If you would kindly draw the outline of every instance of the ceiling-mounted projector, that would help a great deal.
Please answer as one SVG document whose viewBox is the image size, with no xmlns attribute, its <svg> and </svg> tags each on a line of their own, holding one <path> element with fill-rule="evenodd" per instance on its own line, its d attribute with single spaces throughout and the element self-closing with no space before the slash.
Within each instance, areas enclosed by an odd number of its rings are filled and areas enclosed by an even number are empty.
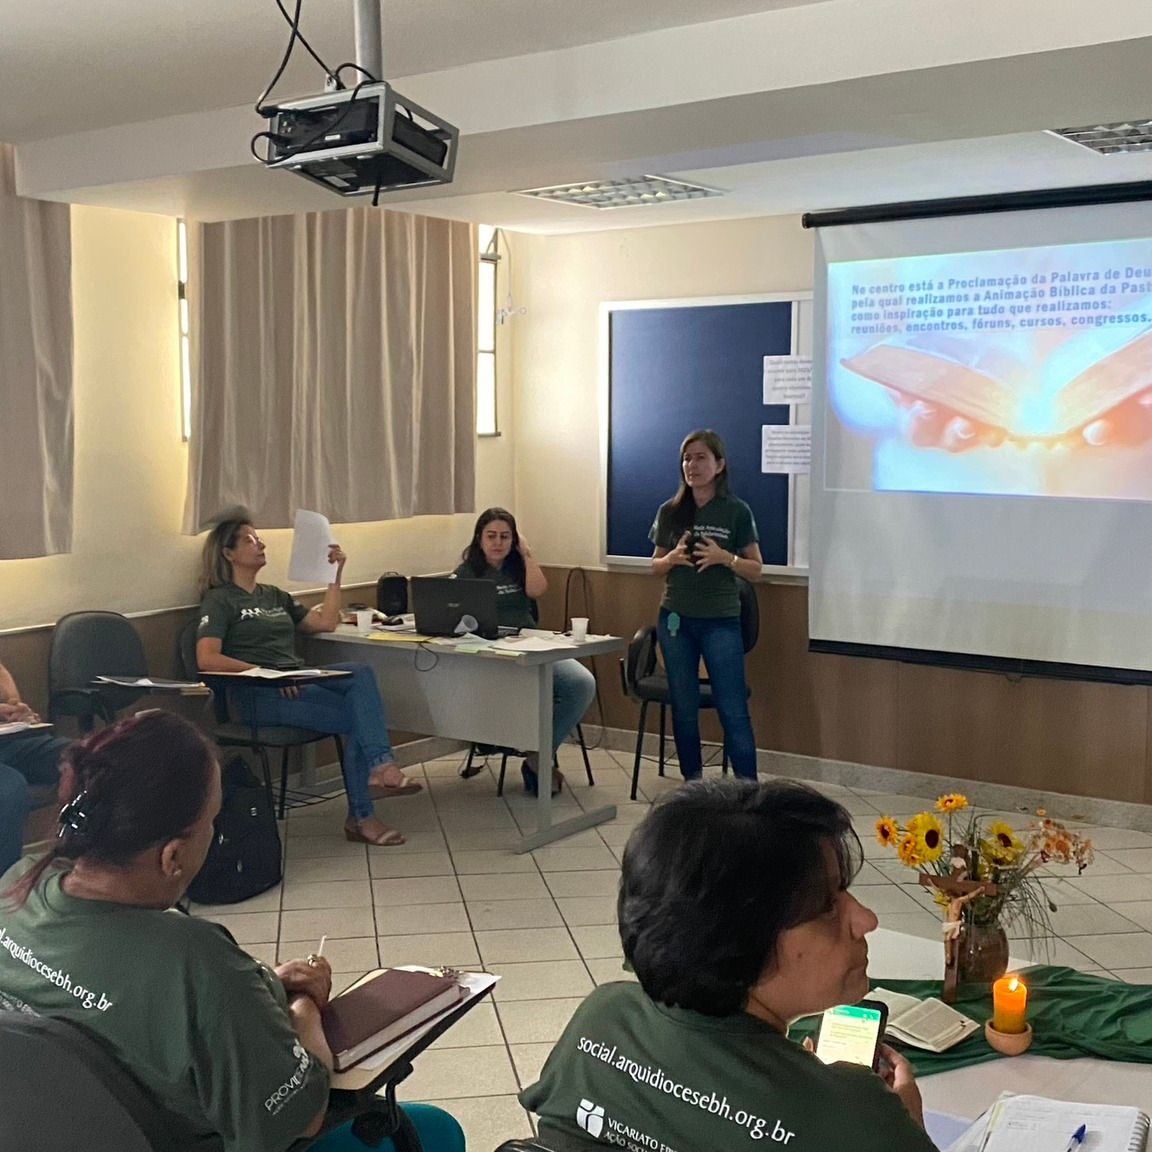
<svg viewBox="0 0 1152 1152">
<path fill-rule="evenodd" d="M 451 183 L 453 176 L 459 132 L 453 125 L 395 92 L 387 82 L 370 82 L 348 89 L 266 106 L 264 114 L 270 118 L 266 167 L 288 169 L 341 195 L 348 196 Z"/>
</svg>

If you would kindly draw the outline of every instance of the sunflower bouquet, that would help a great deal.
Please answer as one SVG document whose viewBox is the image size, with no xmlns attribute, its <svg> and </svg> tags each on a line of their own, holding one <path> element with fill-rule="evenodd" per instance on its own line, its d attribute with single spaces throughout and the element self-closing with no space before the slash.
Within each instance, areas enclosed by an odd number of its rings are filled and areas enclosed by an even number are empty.
<svg viewBox="0 0 1152 1152">
<path fill-rule="evenodd" d="M 1006 925 L 1023 919 L 1031 936 L 1049 936 L 1051 931 L 1049 913 L 1057 909 L 1044 890 L 1041 868 L 1050 864 L 1075 864 L 1078 875 L 1094 860 L 1092 841 L 1049 817 L 1043 809 L 1037 810 L 1036 818 L 1019 831 L 1003 820 L 975 814 L 964 795 L 951 793 L 939 796 L 932 811 L 919 812 L 904 825 L 885 815 L 876 822 L 876 838 L 882 846 L 894 849 L 903 864 L 924 874 L 922 882 L 934 889 L 936 902 L 943 908 L 956 907 L 956 887 L 948 882 L 967 882 L 962 911 L 965 924 Z"/>
</svg>

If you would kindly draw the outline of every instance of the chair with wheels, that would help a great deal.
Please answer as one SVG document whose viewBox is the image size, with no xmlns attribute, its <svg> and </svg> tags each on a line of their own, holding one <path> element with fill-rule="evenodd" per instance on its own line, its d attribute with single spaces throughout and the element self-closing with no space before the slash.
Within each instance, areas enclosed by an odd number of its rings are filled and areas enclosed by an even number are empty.
<svg viewBox="0 0 1152 1152">
<path fill-rule="evenodd" d="M 658 771 L 660 776 L 665 776 L 666 744 L 666 714 L 671 698 L 666 674 L 657 662 L 657 629 L 647 625 L 636 632 L 623 659 L 619 663 L 622 690 L 625 696 L 641 704 L 630 796 L 633 801 L 637 799 L 639 777 L 648 706 L 653 703 L 659 705 L 659 740 Z M 741 608 L 740 619 L 743 651 L 746 655 L 759 641 L 759 608 L 754 585 L 740 576 L 736 576 Z M 700 705 L 701 709 L 716 707 L 708 677 L 702 677 L 700 683 Z M 728 757 L 725 747 L 722 760 L 722 772 L 727 772 Z"/>
<path fill-rule="evenodd" d="M 101 1043 L 74 1024 L 21 1012 L 0 1010 L 0 1080 L 5 1100 L 0 1110 L 0 1148 L 40 1152 L 72 1152 L 80 1146 L 88 1152 L 179 1152 L 169 1135 L 170 1123 L 157 1104 Z"/>
<path fill-rule="evenodd" d="M 277 805 L 278 819 L 284 819 L 287 803 L 287 784 L 290 750 L 330 738 L 334 741 L 338 757 L 343 770 L 343 744 L 339 736 L 292 726 L 255 726 L 251 723 L 234 720 L 230 716 L 227 684 L 221 680 L 214 680 L 211 674 L 199 671 L 196 656 L 196 634 L 198 621 L 195 617 L 182 630 L 179 640 L 179 656 L 185 675 L 192 679 L 202 680 L 213 688 L 212 701 L 214 711 L 213 738 L 221 747 L 249 748 L 259 758 L 270 801 L 274 799 L 268 749 L 277 748 L 281 750 L 279 799 Z M 262 682 L 254 680 L 247 688 L 252 691 L 279 691 L 274 682 Z"/>
<path fill-rule="evenodd" d="M 68 614 L 58 620 L 52 634 L 49 656 L 49 720 L 55 723 L 65 717 L 75 717 L 83 734 L 91 733 L 98 719 L 103 724 L 112 723 L 120 712 L 130 707 L 147 694 L 148 690 L 109 685 L 93 685 L 96 676 L 143 677 L 149 675 L 142 642 L 132 623 L 120 613 L 104 611 L 84 611 Z"/>
</svg>

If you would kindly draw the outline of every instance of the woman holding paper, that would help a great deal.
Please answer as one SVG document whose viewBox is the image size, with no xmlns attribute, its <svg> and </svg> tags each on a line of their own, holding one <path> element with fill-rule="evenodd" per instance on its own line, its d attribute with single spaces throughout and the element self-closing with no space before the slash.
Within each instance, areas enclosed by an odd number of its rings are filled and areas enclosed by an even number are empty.
<svg viewBox="0 0 1152 1152">
<path fill-rule="evenodd" d="M 105 729 L 64 753 L 59 832 L 48 854 L 18 862 L 0 882 L 0 920 L 7 949 L 0 949 L 0 1008 L 56 1018 L 82 1027 L 132 1073 L 161 1116 L 174 1148 L 223 1148 L 224 1152 L 282 1152 L 324 1125 L 333 1059 L 320 1019 L 331 990 L 331 969 L 321 956 L 267 967 L 242 950 L 223 926 L 173 910 L 206 859 L 221 801 L 220 771 L 213 750 L 193 726 L 171 713 L 149 712 Z M 436 1108 L 404 1106 L 429 1152 L 464 1152 L 464 1139 L 454 1119 Z M 344 1128 L 309 1146 L 325 1152 L 363 1148 Z"/>
<path fill-rule="evenodd" d="M 506 627 L 531 628 L 535 626 L 534 602 L 547 591 L 547 580 L 524 537 L 519 533 L 514 516 L 505 509 L 495 507 L 485 510 L 477 519 L 471 541 L 454 573 L 457 578 L 492 580 L 497 586 L 498 625 Z M 593 674 L 574 658 L 553 663 L 553 729 L 551 746 L 548 751 L 551 756 L 580 720 L 596 695 L 596 683 Z M 526 791 L 534 795 L 537 791 L 538 752 L 525 755 L 522 773 Z M 563 776 L 557 769 L 552 776 L 553 794 L 558 793 L 563 785 Z"/>
<path fill-rule="evenodd" d="M 295 650 L 295 634 L 331 633 L 339 623 L 341 577 L 346 558 L 339 545 L 331 545 L 329 559 L 336 569 L 321 604 L 311 612 L 284 590 L 257 582 L 257 576 L 266 563 L 265 545 L 250 522 L 231 518 L 216 525 L 205 540 L 200 588 L 202 597 L 196 647 L 197 664 L 201 672 L 240 672 L 257 666 L 289 670 L 303 665 Z M 405 837 L 376 818 L 372 800 L 415 793 L 422 785 L 408 782 L 395 762 L 382 703 L 372 670 L 364 663 L 331 664 L 353 675 L 311 685 L 253 693 L 236 702 L 240 709 L 254 708 L 257 725 L 286 725 L 337 734 L 345 738 L 344 777 L 348 799 L 347 840 L 379 846 L 403 845 Z"/>
<path fill-rule="evenodd" d="M 757 772 L 756 746 L 747 704 L 738 576 L 753 583 L 760 579 L 762 562 L 755 522 L 749 505 L 731 495 L 724 443 L 713 430 L 701 430 L 690 433 L 682 443 L 680 454 L 681 481 L 676 495 L 660 507 L 649 535 L 654 547 L 650 571 L 666 580 L 658 619 L 658 637 L 668 680 L 676 748 L 682 774 L 688 780 L 702 776 L 699 722 L 701 658 L 707 669 L 713 700 L 723 727 L 726 750 L 736 777 L 755 779 Z"/>
</svg>

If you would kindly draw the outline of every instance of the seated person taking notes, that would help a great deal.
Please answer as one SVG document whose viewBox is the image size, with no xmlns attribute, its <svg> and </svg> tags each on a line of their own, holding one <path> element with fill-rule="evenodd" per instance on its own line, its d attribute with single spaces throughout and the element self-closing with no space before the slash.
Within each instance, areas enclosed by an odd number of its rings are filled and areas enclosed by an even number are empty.
<svg viewBox="0 0 1152 1152">
<path fill-rule="evenodd" d="M 541 1142 L 556 1152 L 572 1152 L 622 1142 L 687 1152 L 736 1152 L 772 1146 L 808 1152 L 935 1152 L 924 1129 L 920 1095 L 909 1063 L 891 1048 L 883 1045 L 880 1075 L 861 1065 L 824 1063 L 786 1036 L 791 1020 L 860 999 L 869 992 L 867 935 L 878 921 L 848 890 L 863 857 L 847 811 L 815 790 L 793 782 L 702 781 L 689 783 L 662 798 L 632 835 L 625 849 L 618 912 L 623 951 L 640 981 L 601 985 L 577 1010 L 534 1085 L 521 1092 L 521 1102 L 540 1117 Z"/>
<path fill-rule="evenodd" d="M 320 956 L 268 968 L 240 949 L 223 927 L 173 910 L 206 858 L 221 802 L 220 772 L 213 750 L 193 726 L 170 713 L 150 712 L 103 730 L 64 753 L 59 836 L 49 854 L 20 861 L 0 881 L 0 924 L 7 947 L 0 950 L 0 1010 L 31 1012 L 80 1025 L 128 1070 L 169 1119 L 173 1143 L 192 1152 L 279 1152 L 323 1127 L 333 1060 L 320 1021 L 331 987 L 330 967 Z M 414 1106 L 407 1110 L 429 1152 L 463 1152 L 464 1141 L 453 1119 L 436 1109 Z M 345 1130 L 337 1130 L 314 1146 L 327 1152 L 364 1148 Z M 67 1106 L 65 1084 L 62 1098 L 44 1100 L 44 1108 Z M 78 1149 L 90 1134 L 77 1133 Z"/>
<path fill-rule="evenodd" d="M 295 632 L 310 634 L 334 631 L 340 620 L 340 582 L 346 556 L 335 544 L 329 554 L 336 571 L 318 611 L 310 611 L 286 592 L 274 586 L 257 583 L 257 576 L 266 563 L 265 547 L 251 523 L 235 519 L 223 521 L 210 531 L 204 546 L 201 585 L 202 602 L 195 650 L 200 672 L 237 672 L 259 666 L 283 669 L 303 667 L 295 649 Z M 422 786 L 408 782 L 395 762 L 382 701 L 372 670 L 364 663 L 343 663 L 328 666 L 350 672 L 351 676 L 295 687 L 239 694 L 235 705 L 242 710 L 254 708 L 257 724 L 292 726 L 341 735 L 345 739 L 344 776 L 348 799 L 347 840 L 381 846 L 404 844 L 404 836 L 384 825 L 375 815 L 372 800 L 417 792 Z"/>
<path fill-rule="evenodd" d="M 0 875 L 21 856 L 24 822 L 29 809 L 29 784 L 56 786 L 58 781 L 58 760 L 69 741 L 34 730 L 8 736 L 0 741 Z M 0 663 L 0 724 L 17 723 L 38 723 L 40 718 L 22 699 L 15 681 L 8 669 Z"/>
<path fill-rule="evenodd" d="M 478 517 L 472 539 L 454 573 L 459 578 L 492 580 L 497 586 L 498 624 L 503 627 L 530 628 L 536 626 L 531 604 L 547 591 L 547 580 L 524 537 L 519 534 L 514 516 L 504 508 L 488 508 Z M 553 663 L 553 733 L 548 755 L 552 755 L 580 720 L 595 696 L 596 685 L 593 675 L 574 658 Z M 526 790 L 534 794 L 537 788 L 538 751 L 527 754 L 522 770 Z M 557 770 L 553 775 L 553 793 L 560 791 L 564 777 Z"/>
</svg>

